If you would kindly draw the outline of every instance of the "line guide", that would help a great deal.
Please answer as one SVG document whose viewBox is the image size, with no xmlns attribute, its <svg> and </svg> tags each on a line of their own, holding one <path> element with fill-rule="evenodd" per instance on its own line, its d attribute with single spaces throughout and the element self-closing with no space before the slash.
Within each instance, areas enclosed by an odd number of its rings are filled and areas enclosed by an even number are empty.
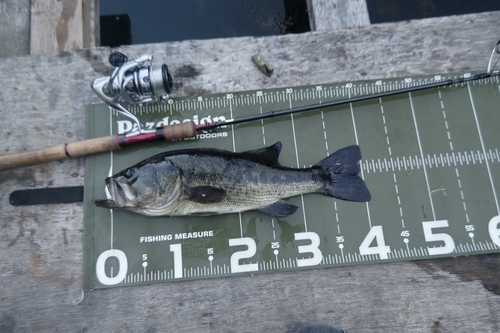
<svg viewBox="0 0 500 333">
<path fill-rule="evenodd" d="M 165 103 L 130 107 L 147 129 L 190 121 L 198 125 L 227 121 L 216 133 L 206 129 L 197 134 L 198 140 L 186 139 L 173 142 L 167 147 L 159 143 L 123 151 L 105 153 L 86 158 L 84 288 L 88 289 L 265 272 L 496 252 L 500 251 L 500 213 L 497 193 L 500 189 L 500 158 L 497 134 L 500 123 L 500 116 L 495 107 L 500 101 L 500 85 L 497 76 L 465 80 L 475 75 L 467 73 L 449 78 L 439 76 L 355 82 L 239 92 L 170 99 Z M 295 167 L 310 166 L 339 148 L 356 143 L 361 146 L 363 157 L 361 164 L 362 175 L 372 194 L 372 201 L 365 204 L 346 202 L 313 194 L 290 198 L 290 202 L 300 207 L 296 213 L 286 218 L 274 218 L 255 212 L 208 217 L 154 218 L 94 207 L 93 200 L 104 195 L 104 178 L 145 158 L 168 149 L 211 147 L 235 151 L 242 151 L 270 145 L 279 140 L 283 142 L 280 164 Z M 106 105 L 92 105 L 87 108 L 87 138 L 131 131 L 134 123 L 116 113 L 108 114 Z M 331 102 L 427 83 L 452 80 L 452 84 L 442 87 L 338 105 Z M 315 111 L 266 118 L 232 127 L 229 120 L 265 113 L 276 115 L 276 111 L 299 108 L 318 103 L 323 107 Z"/>
</svg>

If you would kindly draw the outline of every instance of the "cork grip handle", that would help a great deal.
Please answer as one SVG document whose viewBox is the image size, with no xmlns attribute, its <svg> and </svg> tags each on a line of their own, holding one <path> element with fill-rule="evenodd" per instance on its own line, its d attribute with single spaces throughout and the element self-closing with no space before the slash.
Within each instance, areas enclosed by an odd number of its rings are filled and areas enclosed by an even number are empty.
<svg viewBox="0 0 500 333">
<path fill-rule="evenodd" d="M 194 122 L 190 121 L 185 123 L 166 126 L 162 128 L 157 129 L 157 132 L 144 133 L 134 136 L 127 137 L 126 135 L 114 135 L 54 146 L 39 149 L 0 155 L 0 170 L 5 170 L 17 167 L 74 157 L 116 150 L 138 143 L 165 140 L 169 141 L 177 139 L 192 137 L 196 137 L 196 126 Z"/>
<path fill-rule="evenodd" d="M 195 122 L 189 121 L 184 123 L 180 124 L 171 125 L 163 127 L 163 133 L 164 139 L 168 141 L 185 138 L 196 137 L 197 132 Z"/>
<path fill-rule="evenodd" d="M 116 135 L 109 136 L 92 139 L 76 142 L 47 147 L 39 149 L 7 154 L 0 155 L 0 170 L 5 170 L 21 166 L 29 165 L 68 158 L 103 152 L 120 149 L 120 146 Z"/>
</svg>

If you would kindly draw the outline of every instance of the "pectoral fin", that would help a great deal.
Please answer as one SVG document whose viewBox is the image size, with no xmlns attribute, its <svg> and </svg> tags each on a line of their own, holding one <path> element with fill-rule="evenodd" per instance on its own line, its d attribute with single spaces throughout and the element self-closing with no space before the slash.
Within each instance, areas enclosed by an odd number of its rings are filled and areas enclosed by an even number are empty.
<svg viewBox="0 0 500 333">
<path fill-rule="evenodd" d="M 257 211 L 273 216 L 282 217 L 290 215 L 294 213 L 295 213 L 298 208 L 298 207 L 285 201 L 279 201 L 275 203 L 266 207 L 260 209 Z"/>
<path fill-rule="evenodd" d="M 226 190 L 218 187 L 210 186 L 197 186 L 193 187 L 188 187 L 184 190 L 187 196 L 187 199 L 193 201 L 200 203 L 215 203 L 223 201 L 226 198 L 227 194 Z"/>
</svg>

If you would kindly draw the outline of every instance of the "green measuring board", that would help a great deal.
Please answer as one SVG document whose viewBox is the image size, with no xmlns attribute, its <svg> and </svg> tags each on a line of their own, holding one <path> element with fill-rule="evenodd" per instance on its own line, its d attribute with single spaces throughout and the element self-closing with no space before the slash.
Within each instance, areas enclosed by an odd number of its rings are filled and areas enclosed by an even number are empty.
<svg viewBox="0 0 500 333">
<path fill-rule="evenodd" d="M 500 85 L 497 76 L 470 83 L 400 95 L 232 126 L 199 134 L 198 138 L 150 144 L 88 157 L 86 163 L 85 202 L 84 288 L 89 289 L 277 271 L 500 252 L 500 135 Z M 106 198 L 104 178 L 153 155 L 168 150 L 203 147 L 243 151 L 271 145 L 277 141 L 284 143 L 280 158 L 281 165 L 292 167 L 309 167 L 342 147 L 358 143 L 362 150 L 361 174 L 372 194 L 372 200 L 367 203 L 348 202 L 316 194 L 302 195 L 287 200 L 299 208 L 296 213 L 285 218 L 275 218 L 256 212 L 206 217 L 146 217 L 135 213 L 94 207 L 93 200 Z M 175 98 L 162 103 L 130 107 L 147 129 L 188 120 L 200 123 L 220 120 L 397 89 L 442 80 L 446 77 L 436 76 L 295 87 Z M 87 107 L 87 137 L 92 138 L 130 130 L 133 122 L 102 105 L 92 105 Z"/>
</svg>

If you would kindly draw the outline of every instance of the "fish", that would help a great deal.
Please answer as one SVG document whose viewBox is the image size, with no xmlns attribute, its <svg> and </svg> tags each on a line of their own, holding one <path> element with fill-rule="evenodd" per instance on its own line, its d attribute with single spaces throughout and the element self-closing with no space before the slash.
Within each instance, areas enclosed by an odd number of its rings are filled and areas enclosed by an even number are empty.
<svg viewBox="0 0 500 333">
<path fill-rule="evenodd" d="M 232 152 L 224 150 L 205 148 L 177 150 L 157 154 L 119 172 L 105 180 L 106 186 L 109 193 L 108 199 L 95 200 L 95 205 L 104 208 L 125 210 L 148 216 L 205 216 L 243 212 L 253 210 L 276 217 L 284 217 L 295 213 L 298 207 L 284 200 L 301 194 L 316 193 L 348 201 L 362 202 L 371 201 L 371 195 L 363 179 L 359 176 L 361 153 L 359 146 L 353 145 L 338 150 L 309 168 L 293 168 L 282 166 L 278 160 L 283 145 L 279 141 L 271 146 L 242 152 Z"/>
</svg>

